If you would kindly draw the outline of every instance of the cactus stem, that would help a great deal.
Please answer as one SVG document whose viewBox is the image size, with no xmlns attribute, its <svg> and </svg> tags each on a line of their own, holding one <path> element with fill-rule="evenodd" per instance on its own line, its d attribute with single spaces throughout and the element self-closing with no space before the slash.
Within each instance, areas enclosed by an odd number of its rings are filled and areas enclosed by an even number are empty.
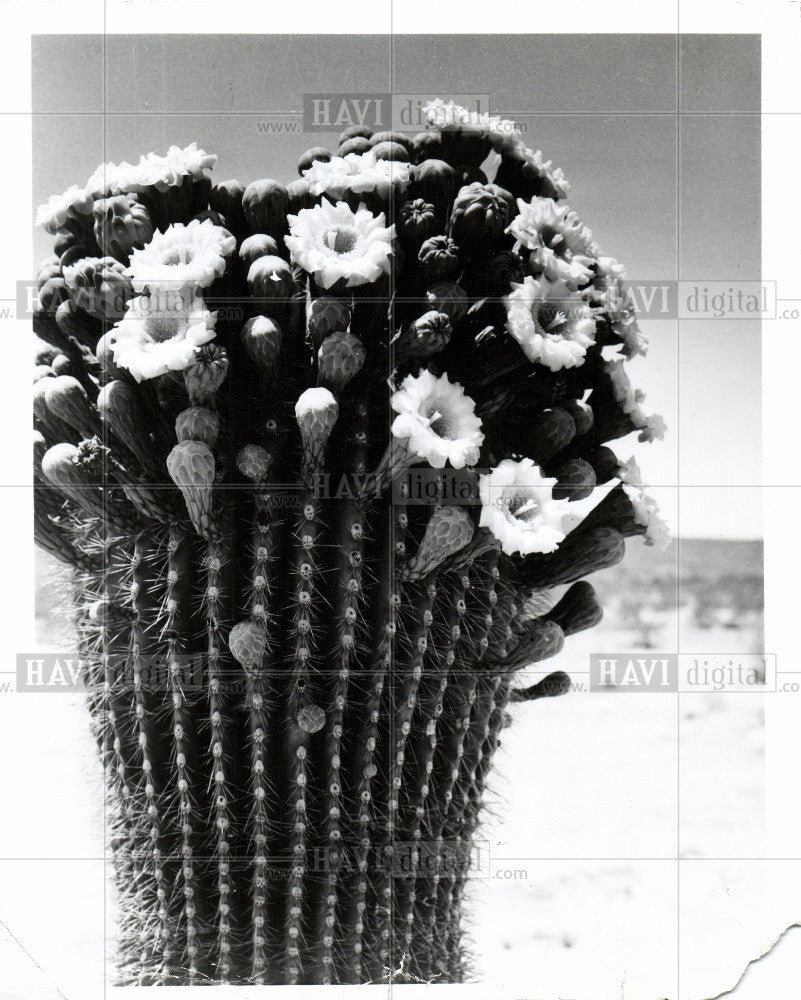
<svg viewBox="0 0 801 1000">
<path fill-rule="evenodd" d="M 448 860 L 442 849 L 452 837 L 457 849 L 462 845 L 450 822 L 454 798 L 454 789 L 459 778 L 464 750 L 476 699 L 479 676 L 475 668 L 485 655 L 494 621 L 493 615 L 498 553 L 494 551 L 486 556 L 480 571 L 480 581 L 474 591 L 474 607 L 468 619 L 464 638 L 460 640 L 451 682 L 445 695 L 449 695 L 446 711 L 451 722 L 441 744 L 442 753 L 437 755 L 432 779 L 437 812 L 432 819 L 429 836 L 436 844 L 436 865 L 426 909 L 425 935 L 433 944 L 431 968 L 439 975 L 447 971 L 450 958 L 447 939 L 441 920 L 450 895 L 450 872 L 454 865 L 448 863 L 444 874 L 440 875 L 441 860 Z"/>
<path fill-rule="evenodd" d="M 276 839 L 279 827 L 281 803 L 278 797 L 279 774 L 277 766 L 276 724 L 277 706 L 273 691 L 270 670 L 275 653 L 276 641 L 269 641 L 259 670 L 248 671 L 247 706 L 249 715 L 251 752 L 250 783 L 252 801 L 248 819 L 248 827 L 253 855 L 251 914 L 252 937 L 250 977 L 258 986 L 265 983 L 271 954 L 275 952 L 277 943 L 272 913 L 276 904 L 275 877 L 268 868 L 277 849 Z M 250 608 L 252 617 L 266 626 L 269 636 L 274 616 L 272 612 L 273 593 L 280 550 L 279 525 L 267 492 L 257 488 L 255 497 L 256 511 Z"/>
<path fill-rule="evenodd" d="M 410 586 L 414 594 L 409 607 L 409 622 L 411 627 L 405 644 L 408 648 L 406 659 L 398 672 L 398 689 L 391 692 L 393 702 L 390 733 L 391 747 L 385 832 L 388 848 L 394 849 L 399 830 L 398 818 L 406 749 L 418 696 L 426 654 L 429 646 L 436 589 L 435 584 L 430 580 Z M 417 849 L 421 835 L 419 827 L 415 826 L 416 842 L 412 850 L 411 868 L 401 879 L 393 879 L 392 864 L 386 864 L 376 909 L 380 927 L 392 928 L 392 917 L 394 908 L 403 913 L 405 918 L 412 914 L 415 896 L 414 885 L 417 873 Z M 412 923 L 408 920 L 403 928 L 400 946 L 404 952 L 411 945 Z M 389 942 L 394 945 L 392 933 Z"/>
<path fill-rule="evenodd" d="M 335 972 L 334 938 L 340 899 L 339 880 L 344 851 L 350 846 L 343 844 L 342 818 L 344 811 L 343 779 L 342 770 L 344 722 L 364 605 L 363 577 L 365 504 L 355 497 L 343 502 L 336 529 L 335 548 L 339 564 L 337 586 L 337 624 L 336 633 L 338 666 L 330 693 L 324 734 L 327 792 L 324 798 L 323 820 L 325 831 L 326 877 L 321 876 L 316 907 L 314 939 L 318 947 L 319 977 L 324 984 L 333 984 Z M 365 472 L 368 409 L 364 402 L 357 402 L 346 409 L 348 444 L 347 472 L 357 481 Z"/>
<path fill-rule="evenodd" d="M 227 548 L 223 540 L 212 540 L 207 546 L 204 560 L 205 574 L 204 608 L 207 632 L 208 678 L 208 705 L 210 729 L 210 763 L 209 788 L 211 797 L 217 862 L 216 957 L 215 962 L 220 982 L 227 984 L 230 980 L 233 895 L 230 842 L 232 835 L 230 813 L 232 790 L 229 772 L 233 756 L 230 728 L 231 721 L 222 668 L 225 646 L 222 636 L 222 625 L 224 598 L 224 570 Z"/>
<path fill-rule="evenodd" d="M 470 583 L 469 576 L 463 573 L 458 575 L 447 591 L 449 610 L 443 629 L 441 647 L 434 650 L 435 666 L 423 681 L 424 686 L 419 708 L 420 719 L 413 733 L 413 743 L 409 766 L 414 772 L 406 783 L 408 804 L 408 822 L 412 827 L 412 836 L 417 842 L 421 839 L 426 822 L 427 805 L 431 791 L 432 774 L 439 735 L 438 730 L 451 671 L 455 661 L 456 649 L 461 637 L 466 608 L 465 596 Z M 417 893 L 409 895 L 406 907 L 400 914 L 402 928 L 413 927 L 417 898 Z M 415 969 L 418 975 L 425 975 L 427 970 L 416 961 Z"/>
<path fill-rule="evenodd" d="M 305 713 L 319 709 L 312 661 L 317 650 L 316 629 L 320 623 L 315 610 L 322 603 L 320 553 L 322 545 L 323 526 L 320 513 L 321 501 L 313 489 L 305 492 L 294 536 L 294 549 L 291 582 L 293 602 L 290 650 L 291 674 L 286 723 L 286 747 L 290 786 L 291 823 L 288 894 L 286 906 L 285 973 L 287 985 L 297 985 L 303 972 L 301 965 L 302 915 L 307 887 L 309 830 L 308 785 L 311 770 L 309 733 L 316 731 L 305 721 Z"/>
<path fill-rule="evenodd" d="M 189 982 L 196 982 L 200 972 L 198 963 L 200 928 L 197 918 L 199 902 L 199 883 L 196 870 L 195 850 L 200 831 L 194 773 L 197 750 L 197 735 L 185 684 L 186 680 L 182 658 L 188 651 L 185 647 L 190 612 L 189 599 L 191 554 L 189 537 L 180 527 L 171 526 L 168 538 L 167 581 L 165 595 L 167 662 L 171 690 L 176 783 L 181 840 L 180 857 L 182 892 L 181 912 L 185 930 L 184 955 L 176 958 L 185 958 Z"/>
<path fill-rule="evenodd" d="M 157 762 L 162 756 L 161 742 L 155 733 L 153 712 L 144 688 L 143 673 L 143 656 L 148 644 L 145 621 L 152 605 L 150 561 L 153 541 L 147 534 L 141 534 L 136 539 L 132 564 L 131 590 L 134 619 L 131 631 L 130 656 L 136 731 L 142 770 L 146 813 L 149 824 L 149 852 L 156 898 L 155 909 L 157 922 L 153 933 L 143 945 L 150 954 L 142 954 L 140 965 L 143 970 L 153 965 L 153 956 L 160 953 L 165 963 L 174 934 L 174 926 L 169 914 L 167 880 L 164 873 L 163 856 L 165 838 L 162 822 L 161 800 L 163 793 L 162 777 Z"/>
<path fill-rule="evenodd" d="M 346 981 L 351 977 L 361 982 L 368 961 L 371 972 L 375 969 L 375 956 L 365 953 L 366 936 L 365 932 L 369 871 L 373 841 L 373 823 L 378 814 L 373 778 L 378 774 L 377 753 L 380 713 L 386 679 L 392 661 L 398 600 L 394 584 L 393 542 L 396 528 L 390 512 L 384 519 L 384 532 L 375 539 L 375 550 L 378 554 L 380 570 L 374 597 L 374 616 L 371 624 L 373 644 L 370 664 L 358 678 L 364 694 L 359 714 L 361 722 L 357 729 L 355 757 L 353 767 L 355 794 L 351 809 L 356 818 L 357 864 L 348 892 L 349 904 L 343 923 L 343 933 L 346 950 L 345 960 L 349 965 Z M 375 974 L 380 975 L 383 970 L 379 964 Z"/>
</svg>

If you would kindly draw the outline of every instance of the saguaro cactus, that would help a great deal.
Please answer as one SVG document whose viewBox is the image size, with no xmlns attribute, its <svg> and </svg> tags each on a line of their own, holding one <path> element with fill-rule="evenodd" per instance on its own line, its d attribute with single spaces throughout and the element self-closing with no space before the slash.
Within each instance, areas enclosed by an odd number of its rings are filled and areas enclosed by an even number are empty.
<svg viewBox="0 0 801 1000">
<path fill-rule="evenodd" d="M 590 232 L 563 203 L 568 187 L 560 171 L 522 143 L 511 123 L 435 101 L 428 106 L 430 129 L 415 137 L 348 128 L 336 156 L 317 148 L 300 159 L 300 180 L 210 183 L 214 158 L 193 145 L 131 164 L 103 164 L 87 183 L 49 200 L 38 219 L 55 237 L 55 254 L 42 264 L 34 329 L 42 339 L 34 390 L 35 530 L 40 545 L 75 568 L 78 623 L 92 713 L 106 776 L 121 900 L 120 981 L 135 983 L 352 983 L 388 980 L 459 982 L 467 975 L 462 932 L 465 868 L 509 704 L 565 691 L 563 672 L 527 688 L 514 682 L 517 670 L 558 654 L 567 635 L 597 623 L 601 612 L 586 576 L 621 559 L 629 535 L 661 541 L 661 524 L 632 463 L 621 463 L 606 443 L 635 430 L 646 440 L 663 433 L 624 373 L 624 360 L 645 350 L 617 262 L 602 255 Z"/>
</svg>

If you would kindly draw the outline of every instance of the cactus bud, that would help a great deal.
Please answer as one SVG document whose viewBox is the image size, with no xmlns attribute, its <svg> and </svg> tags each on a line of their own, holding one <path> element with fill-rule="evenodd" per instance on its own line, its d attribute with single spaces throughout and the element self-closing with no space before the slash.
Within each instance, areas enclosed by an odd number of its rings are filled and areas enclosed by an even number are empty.
<svg viewBox="0 0 801 1000">
<path fill-rule="evenodd" d="M 91 437 L 100 431 L 99 424 L 86 392 L 82 385 L 70 375 L 61 375 L 47 380 L 45 384 L 45 402 L 52 413 L 75 429 L 84 437 Z"/>
<path fill-rule="evenodd" d="M 62 442 L 48 449 L 42 459 L 42 471 L 46 478 L 55 485 L 65 487 L 87 485 L 86 478 L 81 472 L 81 468 L 78 462 L 78 448 L 70 443 Z"/>
<path fill-rule="evenodd" d="M 373 154 L 377 160 L 383 160 L 399 162 L 409 162 L 409 151 L 400 143 L 393 141 L 383 141 L 372 146 L 372 150 Z"/>
<path fill-rule="evenodd" d="M 245 186 L 236 180 L 227 180 L 213 186 L 210 193 L 209 201 L 211 208 L 219 212 L 225 217 L 227 225 L 237 236 L 243 233 L 246 227 L 246 221 L 242 205 Z"/>
<path fill-rule="evenodd" d="M 529 445 L 529 449 L 533 458 L 541 465 L 572 441 L 575 435 L 576 427 L 574 420 L 566 410 L 560 407 L 554 407 L 543 410 L 534 420 L 533 432 Z"/>
<path fill-rule="evenodd" d="M 338 152 L 339 157 L 344 157 L 351 153 L 362 154 L 371 148 L 369 140 L 361 136 L 355 136 L 343 142 L 339 147 Z"/>
<path fill-rule="evenodd" d="M 72 427 L 55 415 L 46 402 L 46 395 L 51 376 L 37 380 L 33 387 L 33 411 L 35 417 L 48 437 L 53 440 L 59 441 L 76 437 Z"/>
<path fill-rule="evenodd" d="M 96 487 L 96 479 L 92 468 L 97 456 L 87 455 L 86 451 L 69 443 L 63 442 L 50 448 L 43 457 L 41 465 L 43 477 L 57 487 L 72 501 L 93 516 L 101 518 L 107 517 L 102 494 Z"/>
<path fill-rule="evenodd" d="M 414 320 L 394 341 L 396 362 L 400 363 L 409 359 L 422 359 L 437 353 L 447 346 L 452 336 L 452 328 L 449 316 L 445 313 L 431 310 Z"/>
<path fill-rule="evenodd" d="M 247 278 L 252 294 L 257 303 L 263 306 L 270 304 L 284 305 L 293 296 L 294 284 L 291 269 L 288 263 L 278 256 L 269 255 L 257 258 L 250 266 Z"/>
<path fill-rule="evenodd" d="M 570 532 L 555 552 L 545 555 L 533 555 L 525 557 L 518 574 L 526 587 L 536 589 L 570 583 L 599 570 L 615 565 L 622 559 L 625 552 L 625 539 L 618 529 L 602 523 L 585 531 L 583 523 L 579 528 Z"/>
<path fill-rule="evenodd" d="M 279 256 L 279 248 L 276 240 L 266 234 L 259 233 L 248 237 L 243 241 L 239 249 L 239 257 L 248 269 L 258 259 L 264 256 Z"/>
<path fill-rule="evenodd" d="M 441 133 L 436 130 L 429 130 L 416 134 L 412 139 L 412 154 L 414 162 L 419 164 L 428 159 L 442 159 L 443 147 Z"/>
<path fill-rule="evenodd" d="M 55 315 L 55 320 L 59 329 L 69 337 L 73 337 L 83 344 L 91 346 L 97 342 L 102 328 L 96 317 L 91 316 L 83 310 L 77 307 L 72 300 L 68 299 L 59 305 Z"/>
<path fill-rule="evenodd" d="M 273 460 L 273 455 L 261 446 L 253 444 L 247 444 L 240 449 L 236 456 L 236 465 L 241 474 L 247 478 L 257 483 L 264 482 Z"/>
<path fill-rule="evenodd" d="M 96 403 L 97 409 L 103 422 L 109 426 L 113 433 L 136 457 L 144 469 L 152 470 L 155 464 L 150 443 L 144 429 L 148 423 L 136 390 L 128 382 L 112 381 L 100 390 Z"/>
<path fill-rule="evenodd" d="M 419 198 L 404 203 L 398 212 L 397 229 L 400 236 L 413 247 L 418 247 L 425 241 L 436 233 L 438 224 L 434 206 Z"/>
<path fill-rule="evenodd" d="M 618 476 L 620 461 L 610 447 L 600 446 L 589 453 L 585 456 L 587 460 L 592 466 L 595 472 L 597 484 L 603 484 Z"/>
<path fill-rule="evenodd" d="M 447 277 L 453 273 L 458 265 L 459 259 L 459 251 L 455 242 L 447 236 L 439 235 L 425 240 L 420 247 L 418 254 L 418 259 L 422 267 L 426 281 L 435 282 Z"/>
<path fill-rule="evenodd" d="M 507 670 L 519 669 L 551 657 L 558 654 L 564 646 L 565 635 L 557 622 L 546 618 L 539 618 L 532 621 L 522 639 L 511 653 L 501 662 L 501 666 Z"/>
<path fill-rule="evenodd" d="M 440 221 L 444 223 L 453 200 L 457 182 L 455 171 L 448 163 L 441 159 L 428 158 L 416 167 L 414 173 L 414 192 L 436 208 L 440 217 Z"/>
<path fill-rule="evenodd" d="M 453 325 L 465 316 L 468 310 L 468 299 L 464 290 L 458 285 L 453 282 L 439 282 L 431 287 L 426 294 L 431 309 L 448 315 Z"/>
<path fill-rule="evenodd" d="M 289 202 L 288 208 L 290 215 L 298 215 L 296 214 L 303 209 L 314 207 L 315 199 L 311 192 L 310 186 L 306 180 L 302 178 L 298 178 L 287 185 L 287 191 Z"/>
<path fill-rule="evenodd" d="M 555 671 L 530 687 L 512 690 L 510 700 L 517 703 L 537 700 L 544 697 L 557 697 L 569 692 L 571 685 L 570 676 L 563 671 Z"/>
<path fill-rule="evenodd" d="M 109 252 L 120 261 L 127 262 L 133 249 L 142 249 L 153 237 L 154 229 L 150 216 L 145 206 L 128 194 L 95 201 L 92 209 L 94 218 L 94 233 L 98 246 L 105 252 Z"/>
<path fill-rule="evenodd" d="M 267 642 L 267 634 L 263 625 L 253 620 L 247 620 L 234 625 L 229 634 L 228 644 L 232 654 L 248 674 L 257 672 L 266 650 Z"/>
<path fill-rule="evenodd" d="M 600 622 L 603 616 L 603 610 L 596 597 L 594 589 L 587 581 L 582 580 L 573 584 L 545 617 L 559 625 L 566 636 L 574 634 L 580 631 L 592 628 Z"/>
<path fill-rule="evenodd" d="M 212 515 L 212 489 L 215 473 L 215 464 L 212 452 L 205 443 L 196 441 L 182 441 L 175 446 L 167 457 L 167 468 L 172 479 L 180 489 L 183 495 L 191 521 L 200 535 L 208 539 L 216 536 L 216 528 Z"/>
<path fill-rule="evenodd" d="M 215 413 L 207 408 L 195 406 L 182 411 L 176 419 L 175 428 L 178 441 L 194 440 L 203 442 L 211 448 L 215 445 L 219 432 L 219 419 Z"/>
<path fill-rule="evenodd" d="M 242 330 L 241 336 L 242 342 L 249 356 L 254 363 L 264 381 L 268 386 L 272 384 L 276 374 L 281 351 L 282 334 L 280 329 L 273 320 L 266 316 L 256 316 L 246 321 Z"/>
<path fill-rule="evenodd" d="M 411 141 L 403 132 L 387 130 L 383 130 L 373 134 L 370 138 L 370 144 L 373 148 L 381 143 L 389 142 L 396 143 L 408 151 L 412 150 L 412 145 Z"/>
<path fill-rule="evenodd" d="M 124 265 L 110 256 L 101 258 L 85 258 L 65 268 L 64 277 L 72 302 L 91 316 L 104 321 L 112 321 L 122 318 L 125 314 L 127 303 L 134 295 L 132 283 L 126 274 Z"/>
<path fill-rule="evenodd" d="M 326 338 L 333 333 L 347 330 L 351 321 L 351 311 L 349 306 L 345 301 L 329 297 L 321 297 L 311 301 L 307 308 L 307 324 L 310 340 L 317 350 Z"/>
<path fill-rule="evenodd" d="M 298 173 L 302 175 L 306 171 L 311 168 L 313 162 L 329 162 L 331 159 L 331 152 L 323 147 L 312 147 L 302 154 L 298 161 Z"/>
<path fill-rule="evenodd" d="M 336 332 L 329 335 L 323 342 L 318 352 L 318 378 L 319 384 L 337 394 L 341 393 L 346 384 L 362 369 L 366 355 L 364 345 L 355 335 L 345 332 Z"/>
<path fill-rule="evenodd" d="M 471 541 L 475 532 L 474 522 L 464 508 L 452 506 L 443 506 L 435 509 L 428 523 L 418 551 L 400 571 L 401 578 L 413 581 L 421 579 L 442 563 L 445 559 L 459 551 Z"/>
<path fill-rule="evenodd" d="M 488 294 L 499 297 L 508 294 L 511 290 L 513 284 L 522 282 L 525 276 L 525 269 L 524 262 L 519 254 L 511 250 L 503 250 L 496 254 L 487 261 L 483 276 Z"/>
<path fill-rule="evenodd" d="M 184 380 L 190 401 L 194 405 L 202 405 L 211 400 L 222 384 L 226 377 L 228 369 L 228 358 L 223 348 L 213 343 L 203 345 L 197 353 L 193 362 L 188 365 L 184 372 Z"/>
<path fill-rule="evenodd" d="M 119 378 L 126 378 L 127 374 L 124 368 L 118 368 L 114 361 L 114 342 L 117 338 L 116 334 L 113 329 L 104 334 L 97 343 L 97 347 L 95 347 L 95 355 L 106 378 L 114 379 Z"/>
<path fill-rule="evenodd" d="M 44 437 L 39 431 L 32 430 L 33 440 L 34 470 L 37 473 L 41 472 L 41 466 L 42 460 L 47 450 L 47 446 Z"/>
<path fill-rule="evenodd" d="M 474 256 L 483 255 L 494 247 L 495 243 L 502 235 L 512 218 L 511 197 L 502 189 L 490 184 L 472 183 L 460 189 L 454 202 L 450 223 L 450 233 L 463 252 Z"/>
<path fill-rule="evenodd" d="M 288 197 L 285 187 L 276 181 L 268 179 L 254 181 L 248 185 L 243 194 L 242 205 L 248 226 L 252 233 L 265 233 L 278 240 L 286 231 L 286 219 L 288 208 Z"/>
<path fill-rule="evenodd" d="M 553 489 L 553 499 L 567 499 L 571 501 L 578 501 L 586 498 L 591 494 L 596 485 L 596 478 L 594 469 L 588 462 L 582 459 L 573 459 L 560 466 L 556 473 L 557 484 Z"/>
<path fill-rule="evenodd" d="M 373 136 L 373 130 L 368 126 L 359 124 L 355 124 L 345 128 L 340 134 L 337 141 L 341 145 L 351 139 L 359 137 L 369 139 Z"/>
<path fill-rule="evenodd" d="M 338 418 L 339 408 L 336 399 L 327 388 L 318 387 L 308 389 L 301 394 L 295 406 L 295 415 L 300 430 L 304 448 L 304 464 L 308 471 L 318 469 L 329 436 Z"/>
<path fill-rule="evenodd" d="M 576 437 L 589 432 L 592 428 L 594 423 L 594 416 L 593 411 L 590 405 L 580 400 L 569 400 L 562 404 L 563 408 L 570 414 L 573 419 L 576 426 Z"/>
</svg>

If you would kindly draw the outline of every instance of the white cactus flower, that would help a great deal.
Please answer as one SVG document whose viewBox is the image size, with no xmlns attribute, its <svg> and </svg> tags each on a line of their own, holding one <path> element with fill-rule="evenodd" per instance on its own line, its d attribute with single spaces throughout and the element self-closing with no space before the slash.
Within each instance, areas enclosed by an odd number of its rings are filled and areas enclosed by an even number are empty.
<svg viewBox="0 0 801 1000">
<path fill-rule="evenodd" d="M 418 376 L 408 375 L 391 398 L 392 407 L 398 415 L 392 423 L 392 433 L 395 438 L 404 442 L 411 453 L 425 460 L 434 468 L 443 468 L 448 463 L 458 469 L 474 464 L 478 459 L 480 448 L 484 438 L 481 419 L 475 414 L 475 403 L 458 383 L 450 383 L 446 373 L 436 378 L 429 370 L 422 370 Z"/>
<path fill-rule="evenodd" d="M 482 504 L 479 526 L 488 528 L 500 542 L 503 552 L 509 555 L 554 552 L 565 536 L 563 521 L 569 511 L 567 499 L 553 500 L 552 491 L 557 479 L 543 477 L 539 468 L 529 457 L 518 461 L 506 459 L 488 474 L 479 477 L 479 492 Z"/>
<path fill-rule="evenodd" d="M 349 288 L 373 282 L 389 272 L 395 226 L 385 227 L 384 213 L 374 217 L 363 205 L 354 213 L 344 201 L 334 204 L 324 198 L 319 206 L 301 210 L 297 216 L 288 216 L 290 234 L 284 238 L 293 260 L 314 277 L 322 288 L 329 289 L 342 279 Z"/>
</svg>

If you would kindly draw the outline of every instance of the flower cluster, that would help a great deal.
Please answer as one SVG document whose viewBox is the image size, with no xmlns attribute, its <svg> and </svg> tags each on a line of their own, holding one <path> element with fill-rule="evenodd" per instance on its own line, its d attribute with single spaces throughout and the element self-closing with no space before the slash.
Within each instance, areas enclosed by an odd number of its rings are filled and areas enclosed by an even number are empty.
<svg viewBox="0 0 801 1000">
<path fill-rule="evenodd" d="M 206 171 L 213 167 L 217 156 L 204 152 L 194 142 L 184 148 L 173 145 L 164 156 L 151 153 L 142 156 L 136 165 L 126 162 L 100 164 L 83 185 L 72 185 L 62 194 L 53 196 L 37 210 L 36 223 L 50 233 L 55 234 L 62 231 L 71 216 L 90 214 L 94 200 L 111 196 L 145 191 L 150 186 L 162 191 L 181 184 L 185 178 L 197 180 L 207 176 Z"/>
<path fill-rule="evenodd" d="M 223 228 L 207 220 L 194 220 L 187 225 L 176 223 L 163 232 L 157 231 L 149 243 L 131 253 L 128 273 L 138 296 L 130 301 L 124 316 L 115 326 L 112 350 L 115 364 L 129 371 L 137 381 L 151 379 L 171 371 L 183 371 L 194 360 L 199 348 L 215 337 L 215 315 L 206 308 L 200 293 L 225 272 L 226 260 L 236 247 L 236 239 Z"/>
</svg>

